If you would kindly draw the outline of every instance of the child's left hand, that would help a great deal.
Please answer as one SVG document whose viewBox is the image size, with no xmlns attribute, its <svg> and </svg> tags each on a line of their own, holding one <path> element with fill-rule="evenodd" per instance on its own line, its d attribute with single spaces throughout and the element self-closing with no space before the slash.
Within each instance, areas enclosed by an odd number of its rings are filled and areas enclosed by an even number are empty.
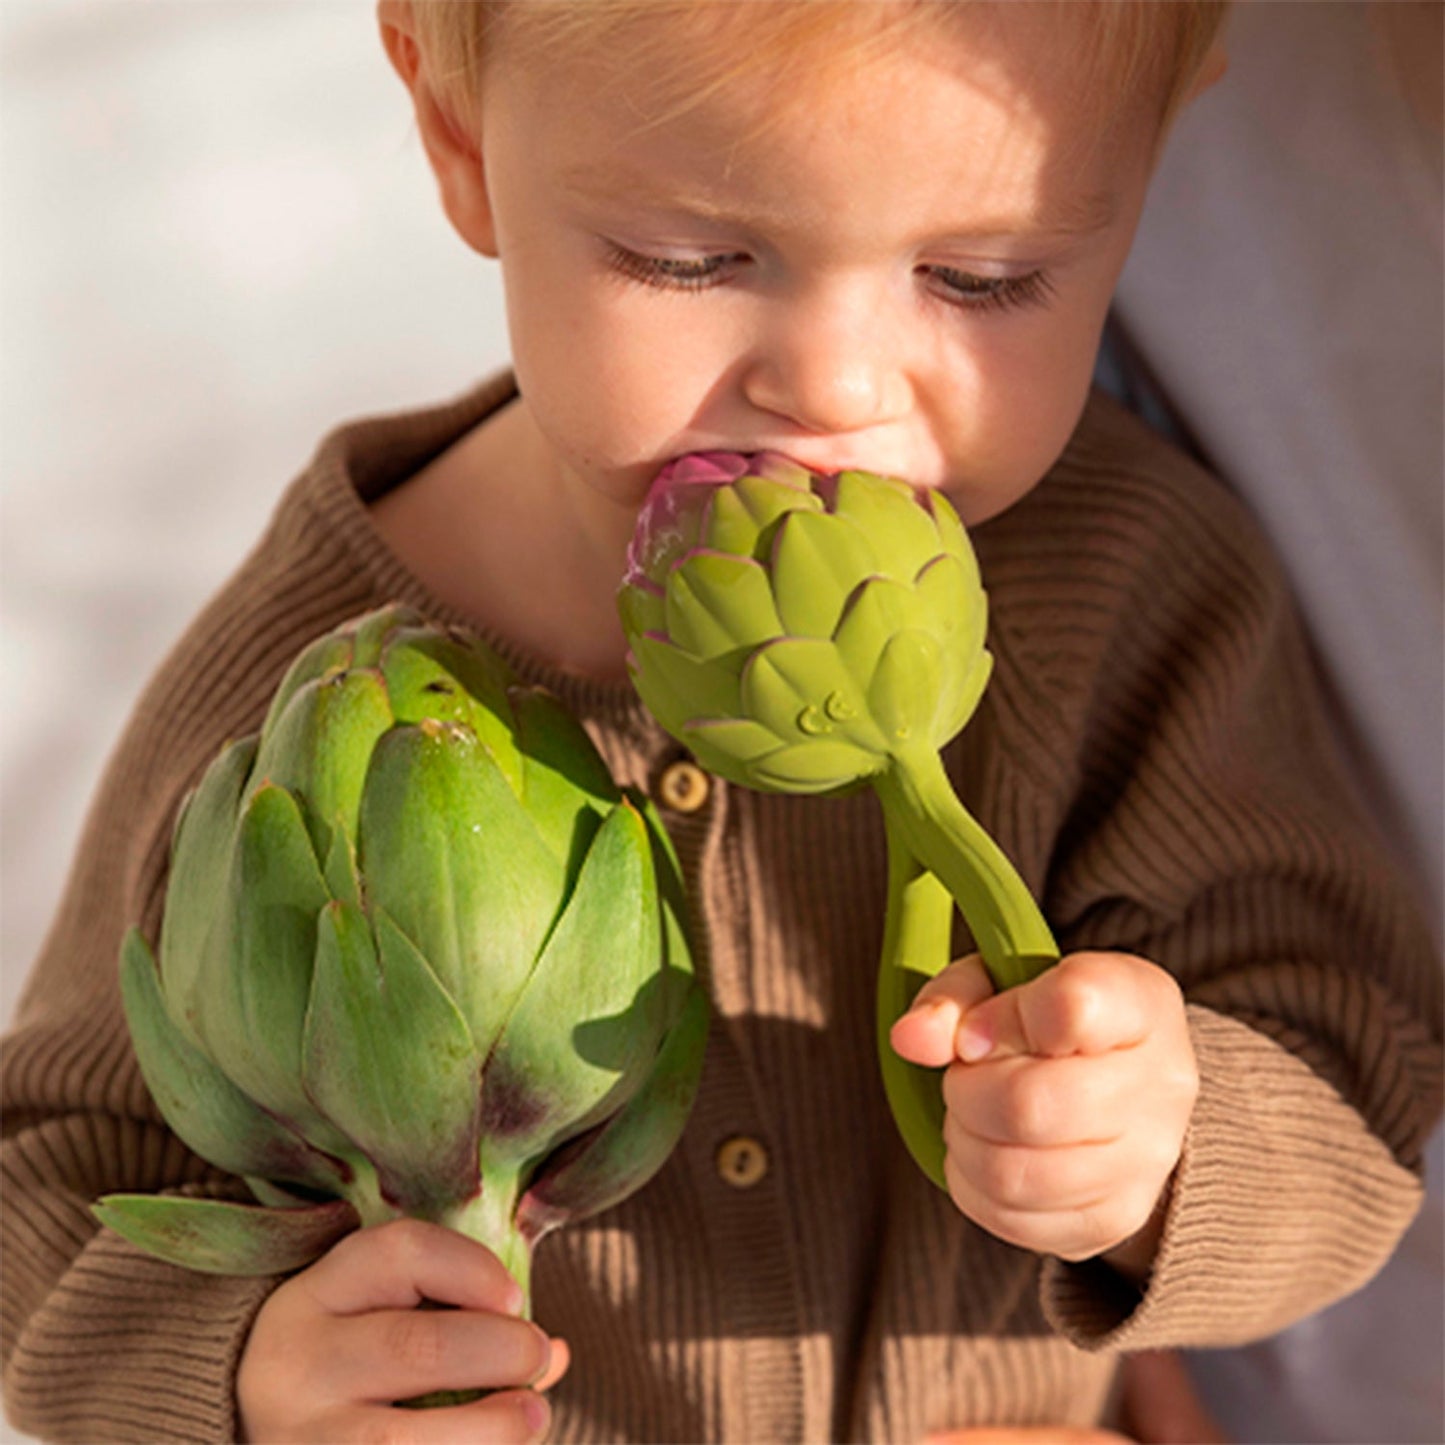
<svg viewBox="0 0 1445 1445">
<path fill-rule="evenodd" d="M 946 1176 L 953 1201 L 968 1217 L 1006 1242 L 1073 1262 L 1102 1255 L 1136 1280 L 1148 1273 L 1161 1221 L 1156 1209 L 1180 1155 L 1198 1089 L 1198 1074 L 1180 989 L 1169 973 L 1145 959 L 1121 953 L 1074 953 L 1028 984 L 996 994 L 977 955 L 956 961 L 920 990 L 911 1009 L 894 1024 L 890 1037 L 899 1056 L 923 1066 L 948 1066 L 944 1075 Z"/>
</svg>

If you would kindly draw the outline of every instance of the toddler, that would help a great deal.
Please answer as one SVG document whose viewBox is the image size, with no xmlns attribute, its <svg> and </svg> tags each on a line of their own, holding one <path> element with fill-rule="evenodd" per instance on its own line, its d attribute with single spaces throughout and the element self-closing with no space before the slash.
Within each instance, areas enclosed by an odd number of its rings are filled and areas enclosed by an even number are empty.
<svg viewBox="0 0 1445 1445">
<path fill-rule="evenodd" d="M 1377 1271 L 1419 1205 L 1418 1151 L 1438 1109 L 1440 972 L 1405 889 L 1347 798 L 1280 573 L 1248 518 L 1211 478 L 1088 387 L 1099 335 L 1170 117 L 1219 71 L 1217 4 L 602 0 L 382 1 L 381 39 L 408 92 L 446 216 L 467 246 L 502 265 L 514 368 L 443 406 L 348 424 L 326 439 L 256 549 L 166 660 L 115 754 L 6 1052 L 7 1404 L 17 1424 L 51 1438 L 126 1440 L 909 1440 L 974 1424 L 1086 1426 L 1103 1420 L 1120 1352 L 1255 1339 L 1341 1297 Z M 127 923 L 156 934 L 175 805 L 225 739 L 255 729 L 286 663 L 323 628 L 391 598 L 477 630 L 584 719 L 617 776 L 657 796 L 686 870 L 715 1021 L 698 1103 L 678 1149 L 649 1187 L 610 1212 L 548 1238 L 535 1260 L 533 1323 L 515 1317 L 515 1288 L 485 1248 L 436 1227 L 405 1222 L 356 1233 L 284 1282 L 198 1276 L 155 1262 L 94 1225 L 87 1206 L 106 1191 L 190 1188 L 247 1197 L 168 1134 L 140 1082 L 116 996 L 116 948 Z M 1038 981 L 996 998 L 967 946 L 892 1031 L 901 1055 L 942 1069 L 949 1192 L 924 1179 L 897 1139 L 876 1073 L 873 1006 L 885 878 L 883 824 L 870 795 L 819 800 L 754 794 L 705 776 L 647 716 L 628 686 L 614 599 L 638 506 L 660 466 L 689 451 L 768 449 L 823 471 L 858 466 L 945 490 L 972 531 L 990 598 L 995 675 L 980 711 L 946 755 L 955 786 L 1041 899 L 1066 958 Z M 403 1412 L 394 1400 L 469 1386 L 492 1392 L 471 1404 Z"/>
</svg>

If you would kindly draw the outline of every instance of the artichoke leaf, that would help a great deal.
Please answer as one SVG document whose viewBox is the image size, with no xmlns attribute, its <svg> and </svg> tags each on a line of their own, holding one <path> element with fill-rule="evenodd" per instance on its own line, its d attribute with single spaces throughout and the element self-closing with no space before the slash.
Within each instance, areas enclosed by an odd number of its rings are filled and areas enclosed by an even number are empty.
<svg viewBox="0 0 1445 1445">
<path fill-rule="evenodd" d="M 507 690 L 510 677 L 500 659 L 428 628 L 417 627 L 400 632 L 389 641 L 381 665 L 397 722 L 418 723 L 428 718 L 459 723 L 469 728 L 489 751 L 516 794 L 522 792 L 523 765 L 510 730 L 511 719 Z"/>
<path fill-rule="evenodd" d="M 559 908 L 564 872 L 489 752 L 467 728 L 454 724 L 426 722 L 394 729 L 378 743 L 364 793 L 357 842 L 358 860 L 371 906 L 388 914 L 415 946 L 466 1019 L 479 1052 L 485 1056 L 532 969 Z"/>
<path fill-rule="evenodd" d="M 261 730 L 263 736 L 272 731 L 300 688 L 317 679 L 343 671 L 353 662 L 353 636 L 347 632 L 337 631 L 325 634 L 306 646 L 287 669 L 268 708 Z"/>
<path fill-rule="evenodd" d="M 198 1155 L 227 1172 L 295 1181 L 336 1193 L 348 1173 L 346 1167 L 317 1150 L 262 1109 L 231 1082 L 177 1026 L 167 1010 L 152 952 L 138 930 L 130 929 L 122 947 L 120 982 L 124 1011 L 143 1077 L 159 1110 L 175 1132 Z"/>
<path fill-rule="evenodd" d="M 780 635 L 783 631 L 766 569 L 750 557 L 700 549 L 689 554 L 670 574 L 665 595 L 665 627 L 673 642 L 695 658 L 709 661 Z"/>
<path fill-rule="evenodd" d="M 169 998 L 183 1003 L 192 997 L 212 922 L 215 900 L 224 895 L 239 804 L 257 752 L 257 740 L 253 735 L 228 743 L 184 801 L 174 834 L 165 914 L 161 930 L 159 956 L 165 991 Z M 190 1018 L 181 1018 L 182 1027 L 192 1032 Z"/>
<path fill-rule="evenodd" d="M 922 624 L 923 603 L 913 586 L 890 577 L 872 576 L 864 580 L 851 594 L 833 640 L 843 665 L 860 686 L 866 688 L 888 643 L 900 630 Z"/>
<path fill-rule="evenodd" d="M 349 665 L 358 668 L 375 668 L 379 666 L 387 648 L 399 630 L 424 627 L 427 619 L 418 610 L 404 603 L 391 603 L 361 615 L 352 622 L 347 630 L 352 638 L 353 654 Z"/>
<path fill-rule="evenodd" d="M 733 718 L 703 719 L 687 723 L 682 727 L 682 740 L 693 749 L 699 761 L 706 767 L 711 767 L 710 758 L 720 756 L 730 763 L 750 763 L 775 751 L 785 743 L 777 734 L 752 718 Z"/>
<path fill-rule="evenodd" d="M 741 708 L 737 673 L 731 668 L 694 659 L 665 638 L 647 634 L 632 639 L 630 644 L 636 666 L 632 669 L 634 682 L 647 707 L 660 719 L 666 719 L 677 726 L 691 719 L 735 716 Z"/>
<path fill-rule="evenodd" d="M 929 510 L 919 504 L 913 487 L 900 480 L 847 470 L 837 477 L 834 505 L 835 513 L 861 531 L 885 565 L 869 570 L 885 570 L 891 575 L 910 582 L 931 557 L 943 550 L 938 530 Z"/>
<path fill-rule="evenodd" d="M 970 588 L 966 570 L 957 559 L 947 554 L 940 554 L 927 563 L 917 576 L 915 587 L 922 604 L 925 629 L 932 633 L 948 654 L 966 657 L 982 638 L 978 623 L 980 611 L 986 615 L 986 601 L 981 589 Z"/>
<path fill-rule="evenodd" d="M 398 1208 L 425 1212 L 474 1193 L 478 1182 L 477 1128 L 480 1064 L 467 1023 L 421 955 L 382 909 L 374 909 L 375 939 L 363 912 L 338 900 L 327 906 L 319 920 L 315 972 L 304 1037 L 304 1085 L 315 1106 L 350 1138 L 374 1165 L 383 1198 Z"/>
<path fill-rule="evenodd" d="M 566 871 L 566 890 L 569 894 L 578 869 L 598 826 L 621 796 L 617 786 L 579 721 L 551 694 L 541 687 L 518 687 L 511 690 L 510 699 L 523 766 L 522 798 L 540 836 Z"/>
<path fill-rule="evenodd" d="M 626 799 L 607 817 L 583 864 L 574 892 L 484 1068 L 482 1095 L 482 1169 L 487 1176 L 513 1162 L 542 1155 L 566 1137 L 583 1131 L 639 1086 L 657 1049 L 664 1020 L 663 985 L 658 968 L 662 942 L 656 880 L 645 822 Z"/>
<path fill-rule="evenodd" d="M 301 1033 L 311 985 L 317 917 L 330 898 L 298 805 L 284 788 L 265 784 L 254 794 L 241 817 L 222 914 L 208 940 L 198 986 L 191 1002 L 202 1043 L 221 1070 L 261 1106 L 302 1131 L 313 1142 L 331 1151 L 338 1143 L 312 1109 L 300 1086 Z"/>
<path fill-rule="evenodd" d="M 876 752 L 859 748 L 847 742 L 824 738 L 791 745 L 753 763 L 748 767 L 755 786 L 804 794 L 818 794 L 845 791 L 878 772 L 885 766 L 885 758 Z"/>
<path fill-rule="evenodd" d="M 700 597 L 685 565 L 678 565 L 669 573 L 665 593 L 665 631 L 673 644 L 698 662 L 710 663 L 736 649 L 742 641 L 727 626 L 724 620 L 714 615 L 709 605 L 712 599 L 705 590 Z"/>
<path fill-rule="evenodd" d="M 762 560 L 757 555 L 757 544 L 763 523 L 747 506 L 734 486 L 713 488 L 704 512 L 701 534 L 709 548 L 754 560 Z"/>
<path fill-rule="evenodd" d="M 262 1176 L 246 1175 L 244 1181 L 254 1197 L 261 1205 L 278 1208 L 300 1208 L 309 1207 L 317 1201 L 294 1192 Z"/>
<path fill-rule="evenodd" d="M 703 1065 L 709 1027 L 709 1004 L 701 988 L 691 988 L 644 1084 L 625 1106 L 591 1133 L 564 1147 L 524 1196 L 516 1212 L 520 1230 L 533 1240 L 570 1219 L 588 1216 L 616 1204 L 646 1183 L 659 1170 L 679 1138 L 693 1103 Z"/>
<path fill-rule="evenodd" d="M 873 547 L 860 531 L 843 518 L 829 514 L 800 511 L 786 518 L 778 529 L 774 542 L 771 570 L 774 594 L 783 624 L 782 631 L 795 637 L 830 638 L 838 624 L 846 603 L 860 579 L 881 570 Z"/>
<path fill-rule="evenodd" d="M 807 744 L 822 741 L 842 741 L 865 750 L 883 750 L 887 740 L 871 716 L 861 682 L 847 671 L 831 639 L 787 637 L 764 646 L 750 656 L 742 676 L 743 714 L 759 722 L 788 744 Z"/>
<path fill-rule="evenodd" d="M 662 591 L 646 579 L 632 581 L 619 590 L 617 601 L 625 632 L 630 636 L 650 632 L 659 632 L 665 629 L 665 605 Z"/>
<path fill-rule="evenodd" d="M 956 736 L 969 721 L 980 704 L 992 672 L 993 656 L 987 651 L 979 651 L 971 667 L 963 672 L 950 674 L 942 704 L 936 736 L 937 745 L 942 746 Z"/>
<path fill-rule="evenodd" d="M 895 635 L 884 650 L 868 690 L 868 707 L 893 747 L 923 739 L 935 745 L 934 726 L 939 703 L 943 668 L 939 646 L 935 638 L 921 629 L 907 629 Z"/>
<path fill-rule="evenodd" d="M 927 494 L 943 550 L 958 559 L 968 575 L 971 588 L 982 588 L 982 582 L 977 556 L 964 526 L 951 502 L 941 491 L 933 490 Z"/>
<path fill-rule="evenodd" d="M 806 487 L 749 473 L 741 477 L 726 490 L 738 500 L 756 528 L 751 551 L 756 560 L 766 561 L 776 523 L 783 517 L 794 512 L 823 512 L 824 501 Z M 712 514 L 717 519 L 722 504 L 720 496 L 714 496 Z M 707 546 L 719 546 L 709 534 L 704 539 Z"/>
<path fill-rule="evenodd" d="M 381 674 L 371 669 L 354 669 L 305 683 L 296 693 L 269 733 L 264 733 L 252 772 L 251 792 L 269 782 L 288 790 L 300 806 L 317 859 L 326 859 L 331 849 L 331 834 L 337 823 L 354 836 L 365 774 L 376 742 L 393 724 L 392 710 Z"/>
<path fill-rule="evenodd" d="M 326 885 L 333 897 L 360 907 L 362 886 L 354 844 L 338 817 L 333 824 L 330 847 L 325 859 L 323 872 Z"/>
<path fill-rule="evenodd" d="M 302 1208 L 278 1209 L 203 1198 L 133 1194 L 106 1195 L 91 1207 L 93 1215 L 105 1226 L 145 1251 L 173 1264 L 205 1273 L 246 1276 L 262 1276 L 289 1272 L 308 1264 L 360 1223 L 351 1204 L 338 1200 Z"/>
<path fill-rule="evenodd" d="M 662 1012 L 664 1028 L 672 1028 L 696 982 L 696 970 L 690 947 L 690 915 L 681 863 L 656 806 L 646 794 L 635 788 L 628 788 L 625 795 L 641 815 L 651 843 L 654 872 L 661 912 L 662 979 L 666 992 Z"/>
</svg>

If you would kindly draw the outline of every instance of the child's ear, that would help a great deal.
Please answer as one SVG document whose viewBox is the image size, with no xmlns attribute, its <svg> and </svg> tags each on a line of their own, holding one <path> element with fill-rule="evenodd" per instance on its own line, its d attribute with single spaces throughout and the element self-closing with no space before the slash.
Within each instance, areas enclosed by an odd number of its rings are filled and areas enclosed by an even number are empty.
<svg viewBox="0 0 1445 1445">
<path fill-rule="evenodd" d="M 486 184 L 480 141 L 468 136 L 448 112 L 433 87 L 415 31 L 411 0 L 379 0 L 377 16 L 382 38 L 388 57 L 412 96 L 418 130 L 439 189 L 444 211 L 463 241 L 484 256 L 497 256 L 494 221 Z"/>
</svg>

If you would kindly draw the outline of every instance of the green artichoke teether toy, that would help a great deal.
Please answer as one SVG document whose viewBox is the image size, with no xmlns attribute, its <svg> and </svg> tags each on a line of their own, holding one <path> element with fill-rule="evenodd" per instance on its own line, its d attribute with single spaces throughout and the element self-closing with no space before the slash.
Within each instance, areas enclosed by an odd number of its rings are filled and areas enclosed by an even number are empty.
<svg viewBox="0 0 1445 1445">
<path fill-rule="evenodd" d="M 987 602 L 967 534 L 945 496 L 858 470 L 821 476 L 775 454 L 704 453 L 682 457 L 659 473 L 640 514 L 619 599 L 634 686 L 651 713 L 705 768 L 734 783 L 768 791 L 825 794 L 871 785 L 882 803 L 889 854 L 888 903 L 878 990 L 878 1047 L 886 1093 L 901 1135 L 922 1169 L 943 1188 L 943 1105 L 937 1072 L 903 1062 L 889 1045 L 888 1032 L 924 981 L 947 964 L 955 901 L 998 988 L 1024 983 L 1058 960 L 1058 948 L 1037 906 L 1006 856 L 964 808 L 948 779 L 938 752 L 968 721 L 983 694 L 993 661 L 985 646 Z"/>
<path fill-rule="evenodd" d="M 258 1204 L 168 1195 L 110 1195 L 94 1207 L 102 1222 L 154 1254 L 199 1271 L 263 1275 L 302 1267 L 350 1229 L 406 1215 L 447 1224 L 491 1247 L 528 1293 L 532 1249 L 553 1226 L 603 1210 L 641 1187 L 666 1159 L 686 1121 L 702 1066 L 709 1010 L 689 957 L 679 865 L 649 802 L 616 786 L 583 728 L 544 690 L 516 685 L 499 659 L 470 634 L 436 628 L 405 607 L 388 607 L 325 635 L 300 655 L 281 684 L 259 733 L 228 745 L 186 801 L 176 828 L 158 954 L 132 929 L 122 951 L 122 995 L 141 1070 L 159 1108 L 179 1137 L 209 1162 L 247 1179 Z"/>
</svg>

